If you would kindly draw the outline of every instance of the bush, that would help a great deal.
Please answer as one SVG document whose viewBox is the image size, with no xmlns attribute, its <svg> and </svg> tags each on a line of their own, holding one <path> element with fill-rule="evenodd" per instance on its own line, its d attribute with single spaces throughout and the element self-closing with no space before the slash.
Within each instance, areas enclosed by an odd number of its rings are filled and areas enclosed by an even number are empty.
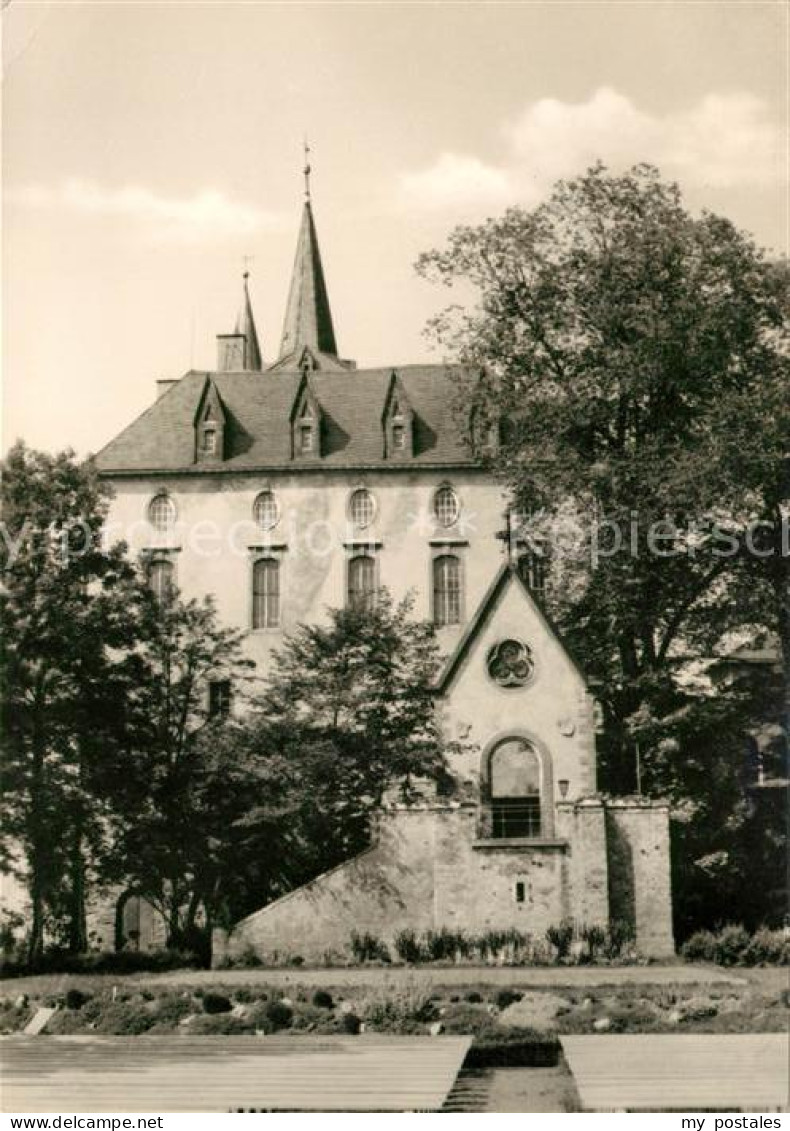
<svg viewBox="0 0 790 1131">
<path fill-rule="evenodd" d="M 604 946 L 604 953 L 609 958 L 617 958 L 625 955 L 629 949 L 633 947 L 635 940 L 634 928 L 631 924 L 623 920 L 613 920 L 609 923 Z"/>
<path fill-rule="evenodd" d="M 546 932 L 546 937 L 548 941 L 555 949 L 557 959 L 560 960 L 568 957 L 573 939 L 574 935 L 574 926 L 572 922 L 568 920 L 564 920 L 557 926 L 551 925 Z"/>
<path fill-rule="evenodd" d="M 496 996 L 496 1004 L 499 1010 L 503 1011 L 516 1002 L 521 1001 L 524 994 L 507 989 L 499 990 Z"/>
<path fill-rule="evenodd" d="M 203 1009 L 206 1014 L 213 1014 L 230 1013 L 233 1007 L 232 1003 L 228 997 L 222 994 L 213 992 L 206 992 L 203 997 L 202 1005 Z"/>
<path fill-rule="evenodd" d="M 776 965 L 785 966 L 790 965 L 790 934 L 782 930 L 772 930 L 763 926 L 755 932 L 742 956 L 742 961 L 747 965 Z"/>
<path fill-rule="evenodd" d="M 463 931 L 451 930 L 447 928 L 442 928 L 437 931 L 425 931 L 423 949 L 431 961 L 454 961 L 457 956 L 466 957 L 471 951 L 470 941 Z"/>
<path fill-rule="evenodd" d="M 193 1012 L 193 1004 L 190 997 L 177 994 L 165 994 L 156 1001 L 155 1020 L 157 1025 L 162 1027 L 169 1026 L 176 1027 L 183 1018 Z"/>
<path fill-rule="evenodd" d="M 252 945 L 248 945 L 243 951 L 236 955 L 230 956 L 224 956 L 219 965 L 223 968 L 259 968 L 264 964 L 262 959 Z"/>
<path fill-rule="evenodd" d="M 293 1009 L 286 1003 L 279 999 L 275 999 L 266 1003 L 263 1012 L 266 1031 L 271 1032 L 289 1028 L 293 1019 Z"/>
<path fill-rule="evenodd" d="M 331 993 L 325 990 L 319 989 L 312 994 L 312 1005 L 320 1009 L 331 1010 L 334 1008 L 334 1002 Z"/>
<path fill-rule="evenodd" d="M 360 963 L 380 961 L 389 963 L 391 960 L 388 948 L 385 942 L 367 931 L 360 935 L 355 930 L 351 936 L 350 944 L 352 953 L 356 961 Z"/>
<path fill-rule="evenodd" d="M 494 1018 L 485 1006 L 465 1003 L 453 1003 L 444 1009 L 441 1019 L 446 1034 L 477 1034 L 492 1028 L 495 1024 Z"/>
<path fill-rule="evenodd" d="M 740 963 L 750 943 L 750 937 L 747 931 L 740 925 L 730 924 L 721 929 L 716 937 L 715 960 L 719 965 L 730 966 Z"/>
<path fill-rule="evenodd" d="M 65 1007 L 70 1010 L 78 1011 L 90 1000 L 91 995 L 87 994 L 76 988 L 71 988 L 66 991 L 64 1001 Z"/>
<path fill-rule="evenodd" d="M 9 1033 L 21 1031 L 31 1018 L 32 1012 L 29 1005 L 17 1005 L 9 1000 L 0 1001 L 0 1033 Z"/>
<path fill-rule="evenodd" d="M 98 1033 L 110 1035 L 127 1035 L 132 1036 L 144 1034 L 154 1025 L 156 1019 L 154 1014 L 148 1011 L 142 1003 L 138 1004 L 127 1002 L 116 1001 L 107 1003 L 102 1011 L 96 1027 Z"/>
<path fill-rule="evenodd" d="M 594 960 L 601 951 L 603 951 L 607 943 L 607 937 L 608 933 L 601 927 L 597 925 L 585 925 L 580 928 L 580 936 L 587 946 L 589 959 Z"/>
<path fill-rule="evenodd" d="M 689 961 L 704 961 L 711 962 L 715 961 L 716 947 L 716 937 L 710 930 L 700 930 L 691 935 L 681 947 L 681 956 Z"/>
<path fill-rule="evenodd" d="M 437 1015 L 437 1009 L 431 997 L 431 989 L 421 987 L 415 983 L 394 986 L 386 986 L 368 995 L 359 1003 L 360 1013 L 366 1024 L 377 1031 L 399 1033 L 407 1033 L 420 1031 L 425 1023 L 434 1020 Z"/>
<path fill-rule="evenodd" d="M 84 975 L 109 973 L 121 975 L 148 972 L 154 973 L 201 966 L 200 960 L 194 953 L 177 950 L 141 951 L 98 951 L 75 955 L 58 948 L 49 948 L 36 965 L 35 972 L 25 968 L 18 973 L 64 973 Z"/>
<path fill-rule="evenodd" d="M 477 991 L 470 991 L 465 994 L 465 1001 L 469 1003 L 482 1003 L 483 999 L 482 995 Z"/>
<path fill-rule="evenodd" d="M 403 929 L 396 934 L 393 941 L 394 948 L 401 961 L 408 964 L 416 964 L 424 960 L 425 954 L 424 950 L 415 931 L 411 929 Z"/>
<path fill-rule="evenodd" d="M 699 931 L 691 935 L 681 948 L 681 954 L 687 961 L 707 961 L 726 966 L 741 965 L 790 965 L 790 935 L 785 931 L 760 927 L 751 937 L 741 925 L 728 924 L 715 933 L 705 930 Z"/>
<path fill-rule="evenodd" d="M 340 1026 L 342 1031 L 348 1034 L 355 1035 L 359 1034 L 361 1027 L 361 1020 L 354 1012 L 348 1012 L 341 1015 Z"/>
</svg>

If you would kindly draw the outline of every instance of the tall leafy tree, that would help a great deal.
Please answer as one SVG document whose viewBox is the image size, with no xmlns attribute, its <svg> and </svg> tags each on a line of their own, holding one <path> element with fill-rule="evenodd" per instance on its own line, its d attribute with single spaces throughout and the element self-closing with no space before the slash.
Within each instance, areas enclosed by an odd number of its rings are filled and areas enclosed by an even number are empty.
<svg viewBox="0 0 790 1131">
<path fill-rule="evenodd" d="M 517 508 L 528 517 L 527 535 L 553 543 L 553 609 L 590 674 L 598 678 L 608 726 L 602 759 L 605 785 L 621 792 L 634 787 L 639 765 L 642 787 L 660 789 L 710 730 L 710 701 L 678 674 L 688 656 L 710 654 L 736 630 L 777 630 L 785 655 L 785 698 L 788 685 L 790 564 L 787 545 L 788 447 L 790 416 L 787 371 L 788 341 L 787 273 L 724 217 L 689 214 L 676 187 L 646 165 L 615 177 L 599 164 L 575 180 L 559 183 L 546 203 L 529 212 L 517 207 L 479 226 L 456 228 L 444 248 L 428 252 L 417 261 L 420 274 L 447 285 L 460 284 L 475 295 L 470 303 L 450 307 L 432 323 L 431 332 L 441 344 L 473 367 L 458 403 L 472 446 L 511 489 Z M 752 720 L 746 701 L 728 716 L 729 727 L 744 730 Z M 667 745 L 659 737 L 680 727 L 683 736 Z M 686 790 L 714 788 L 690 779 Z"/>
<path fill-rule="evenodd" d="M 126 757 L 123 778 L 114 782 L 113 805 L 120 818 L 113 851 L 116 875 L 145 897 L 163 917 L 171 947 L 192 946 L 201 936 L 199 921 L 211 921 L 232 856 L 235 825 L 255 803 L 252 775 L 246 767 L 243 743 L 234 737 L 236 724 L 221 711 L 212 717 L 209 686 L 212 681 L 230 681 L 237 703 L 242 699 L 252 663 L 242 653 L 242 633 L 219 625 L 213 600 L 182 600 L 174 588 L 160 599 L 148 592 L 142 600 L 138 644 L 130 660 L 136 675 L 127 706 Z"/>
<path fill-rule="evenodd" d="M 751 240 L 725 219 L 707 214 L 695 219 L 684 209 L 678 188 L 661 180 L 656 170 L 642 166 L 616 178 L 599 165 L 575 181 L 559 184 L 547 202 L 529 213 L 514 207 L 501 219 L 453 231 L 446 248 L 422 255 L 417 270 L 446 284 L 472 283 L 478 297 L 475 307 L 451 307 L 432 324 L 435 336 L 464 360 L 476 364 L 478 375 L 463 392 L 471 438 L 510 487 L 522 511 L 569 519 L 579 537 L 565 565 L 580 576 L 565 591 L 570 599 L 565 618 L 585 646 L 587 663 L 611 690 L 607 703 L 614 721 L 622 723 L 641 701 L 640 681 L 666 669 L 680 640 L 709 645 L 725 624 L 711 608 L 727 608 L 723 579 L 738 559 L 724 533 L 745 534 L 747 518 L 733 488 L 736 464 L 723 482 L 721 458 L 711 465 L 711 452 L 737 449 L 736 427 L 745 410 L 753 423 L 775 411 L 778 425 L 754 439 L 762 451 L 750 474 L 755 494 L 771 481 L 769 493 L 776 502 L 787 490 L 787 305 L 775 269 Z"/>
<path fill-rule="evenodd" d="M 120 545 L 104 548 L 101 535 L 108 500 L 91 463 L 78 461 L 69 450 L 53 456 L 15 444 L 3 466 L 1 559 L 3 582 L 0 604 L 2 703 L 4 754 L 2 779 L 4 868 L 16 871 L 27 885 L 32 906 L 27 955 L 33 964 L 41 957 L 48 917 L 75 951 L 86 949 L 85 924 L 86 867 L 91 859 L 98 859 L 107 836 L 109 812 L 97 798 L 96 787 L 119 748 L 119 727 L 128 687 L 121 658 L 132 636 L 135 578 Z"/>
<path fill-rule="evenodd" d="M 266 889 L 271 896 L 286 890 L 356 853 L 369 843 L 372 820 L 390 800 L 413 800 L 426 780 L 443 781 L 454 746 L 444 743 L 435 710 L 432 686 L 440 660 L 432 625 L 412 619 L 409 599 L 395 605 L 385 591 L 381 591 L 373 609 L 328 610 L 326 623 L 301 626 L 287 638 L 274 657 L 274 664 L 247 726 L 251 754 L 277 786 L 272 796 L 287 816 L 280 824 L 280 850 L 271 857 Z"/>
</svg>

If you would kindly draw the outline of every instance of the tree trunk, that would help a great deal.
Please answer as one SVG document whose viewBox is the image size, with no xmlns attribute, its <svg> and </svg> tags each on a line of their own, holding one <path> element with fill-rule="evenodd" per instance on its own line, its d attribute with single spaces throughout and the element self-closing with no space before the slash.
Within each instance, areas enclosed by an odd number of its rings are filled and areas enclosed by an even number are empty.
<svg viewBox="0 0 790 1131">
<path fill-rule="evenodd" d="M 784 724 L 786 729 L 790 734 L 790 581 L 783 575 L 785 571 L 780 571 L 776 580 L 775 587 L 777 602 L 777 616 L 783 668 L 784 694 Z"/>
<path fill-rule="evenodd" d="M 85 867 L 83 851 L 82 815 L 76 818 L 72 847 L 70 866 L 69 919 L 69 938 L 68 943 L 69 951 L 74 954 L 83 953 L 88 950 L 87 923 L 85 900 L 86 885 L 85 880 Z"/>
<path fill-rule="evenodd" d="M 43 886 L 41 882 L 41 866 L 36 858 L 37 853 L 32 851 L 30 860 L 31 874 L 30 890 L 31 906 L 31 925 L 28 939 L 27 956 L 27 964 L 29 969 L 35 969 L 39 964 L 43 955 L 44 943 L 44 899 Z"/>
<path fill-rule="evenodd" d="M 39 686 L 34 709 L 31 751 L 31 767 L 29 801 L 30 805 L 28 830 L 30 847 L 29 862 L 30 873 L 29 890 L 31 902 L 31 923 L 27 955 L 28 966 L 35 969 L 44 954 L 44 927 L 46 856 L 47 852 L 45 782 L 44 768 L 45 754 L 41 713 L 42 679 L 39 675 Z"/>
</svg>

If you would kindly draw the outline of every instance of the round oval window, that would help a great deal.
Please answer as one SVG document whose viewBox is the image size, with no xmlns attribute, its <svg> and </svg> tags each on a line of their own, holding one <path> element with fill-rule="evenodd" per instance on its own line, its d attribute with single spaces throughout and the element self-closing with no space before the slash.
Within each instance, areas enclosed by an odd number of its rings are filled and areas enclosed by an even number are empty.
<svg viewBox="0 0 790 1131">
<path fill-rule="evenodd" d="M 365 488 L 359 488 L 352 493 L 349 505 L 349 513 L 354 526 L 359 529 L 365 529 L 372 523 L 375 516 L 375 500 L 370 491 Z"/>
</svg>

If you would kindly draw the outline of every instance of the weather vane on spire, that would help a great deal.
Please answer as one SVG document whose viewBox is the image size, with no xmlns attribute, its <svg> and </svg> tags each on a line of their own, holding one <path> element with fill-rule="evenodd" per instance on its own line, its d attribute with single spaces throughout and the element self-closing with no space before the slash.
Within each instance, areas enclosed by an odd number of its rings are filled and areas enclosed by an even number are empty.
<svg viewBox="0 0 790 1131">
<path fill-rule="evenodd" d="M 306 138 L 305 138 L 303 143 L 304 151 L 305 163 L 303 171 L 305 182 L 305 197 L 306 201 L 310 201 L 310 181 L 311 167 L 309 157 L 311 151 Z"/>
</svg>

